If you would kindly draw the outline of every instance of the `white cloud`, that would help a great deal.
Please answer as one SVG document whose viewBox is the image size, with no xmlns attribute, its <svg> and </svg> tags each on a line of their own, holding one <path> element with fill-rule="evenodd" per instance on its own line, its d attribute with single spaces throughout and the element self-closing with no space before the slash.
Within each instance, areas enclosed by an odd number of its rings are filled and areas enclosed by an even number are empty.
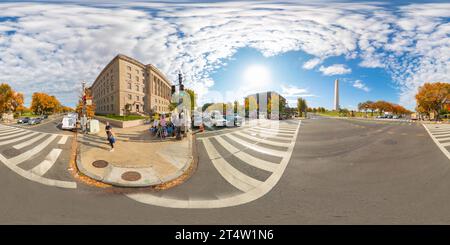
<svg viewBox="0 0 450 245">
<path fill-rule="evenodd" d="M 210 76 L 213 70 L 223 65 L 239 48 L 248 47 L 258 49 L 264 56 L 271 56 L 290 51 L 301 50 L 314 57 L 302 65 L 305 69 L 317 67 L 324 59 L 337 56 L 343 56 L 348 59 L 361 58 L 360 66 L 386 69 L 400 90 L 399 102 L 410 107 L 417 87 L 427 81 L 449 82 L 450 66 L 450 3 L 422 4 L 405 4 L 397 6 L 368 2 L 316 2 L 312 3 L 251 1 L 245 2 L 178 3 L 172 2 L 102 2 L 94 5 L 83 0 L 81 5 L 74 1 L 70 4 L 32 3 L 0 3 L 0 18 L 7 17 L 6 21 L 0 22 L 0 81 L 6 81 L 29 96 L 34 90 L 54 93 L 65 103 L 72 105 L 76 102 L 81 80 L 92 82 L 101 69 L 118 53 L 129 55 L 145 63 L 153 63 L 173 80 L 178 67 L 186 72 L 188 85 L 198 90 L 200 96 L 206 95 L 214 83 Z M 333 69 L 321 66 L 328 74 L 347 72 L 348 68 Z"/>
<path fill-rule="evenodd" d="M 307 70 L 310 70 L 314 68 L 322 62 L 322 60 L 318 58 L 315 58 L 311 59 L 304 63 L 302 67 Z"/>
<path fill-rule="evenodd" d="M 361 80 L 357 80 L 353 82 L 352 86 L 358 89 L 360 89 L 366 92 L 368 92 L 371 90 L 367 87 L 366 83 L 365 85 Z"/>
<path fill-rule="evenodd" d="M 343 64 L 334 64 L 332 65 L 327 67 L 323 66 L 320 67 L 319 70 L 324 75 L 329 76 L 346 74 L 351 73 L 351 69 L 347 67 Z"/>
</svg>

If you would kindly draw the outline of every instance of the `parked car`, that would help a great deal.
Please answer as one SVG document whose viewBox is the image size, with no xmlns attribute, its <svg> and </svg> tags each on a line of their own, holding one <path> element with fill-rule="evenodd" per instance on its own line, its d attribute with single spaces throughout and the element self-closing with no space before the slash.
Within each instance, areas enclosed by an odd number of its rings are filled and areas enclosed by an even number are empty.
<svg viewBox="0 0 450 245">
<path fill-rule="evenodd" d="M 48 115 L 45 115 L 45 114 L 40 117 L 42 120 L 43 120 L 48 118 Z"/>
<path fill-rule="evenodd" d="M 34 117 L 36 118 L 31 118 L 28 122 L 29 126 L 30 125 L 40 124 L 41 122 L 41 118 L 39 117 Z"/>
<path fill-rule="evenodd" d="M 219 111 L 213 111 L 210 113 L 211 123 L 212 125 L 217 127 L 221 127 L 226 126 L 227 121 L 226 120 L 223 116 Z"/>
<path fill-rule="evenodd" d="M 28 123 L 30 119 L 29 117 L 21 117 L 23 118 L 18 119 L 17 123 L 22 124 Z"/>
</svg>

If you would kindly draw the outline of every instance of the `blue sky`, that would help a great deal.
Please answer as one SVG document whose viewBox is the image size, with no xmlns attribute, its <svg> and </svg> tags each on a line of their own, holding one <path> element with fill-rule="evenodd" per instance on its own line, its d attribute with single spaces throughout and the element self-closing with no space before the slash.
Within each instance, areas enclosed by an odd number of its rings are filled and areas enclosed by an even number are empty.
<svg viewBox="0 0 450 245">
<path fill-rule="evenodd" d="M 212 1 L 199 3 L 184 1 L 74 1 L 1 1 L 0 6 L 0 81 L 9 83 L 17 90 L 25 93 L 26 104 L 30 103 L 31 93 L 39 91 L 56 95 L 65 104 L 73 107 L 78 99 L 82 80 L 92 83 L 103 67 L 117 54 L 121 53 L 156 66 L 172 80 L 176 79 L 177 70 L 181 69 L 186 74 L 187 86 L 193 88 L 199 95 L 200 102 L 231 100 L 260 89 L 275 90 L 288 97 L 291 105 L 295 107 L 295 97 L 301 96 L 306 98 L 310 106 L 332 108 L 333 80 L 340 79 L 341 106 L 352 109 L 361 101 L 383 99 L 414 109 L 415 105 L 414 96 L 420 84 L 434 81 L 449 82 L 450 66 L 450 3 L 443 1 L 333 1 L 308 1 L 300 3 L 296 1 Z"/>
</svg>

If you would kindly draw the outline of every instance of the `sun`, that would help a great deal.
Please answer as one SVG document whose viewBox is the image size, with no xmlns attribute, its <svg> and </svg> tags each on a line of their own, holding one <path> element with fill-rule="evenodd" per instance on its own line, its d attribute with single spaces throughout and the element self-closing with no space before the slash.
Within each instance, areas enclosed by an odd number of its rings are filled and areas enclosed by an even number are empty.
<svg viewBox="0 0 450 245">
<path fill-rule="evenodd" d="M 254 88 L 260 88 L 266 86 L 270 83 L 271 77 L 270 71 L 267 67 L 257 64 L 259 65 L 252 65 L 246 68 L 243 75 L 243 81 L 245 86 L 248 86 Z"/>
</svg>

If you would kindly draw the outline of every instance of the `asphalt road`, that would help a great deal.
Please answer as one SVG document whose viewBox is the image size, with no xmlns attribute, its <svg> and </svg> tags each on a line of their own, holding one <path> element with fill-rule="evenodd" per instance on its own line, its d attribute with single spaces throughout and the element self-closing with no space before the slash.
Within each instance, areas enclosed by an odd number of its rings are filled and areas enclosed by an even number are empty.
<svg viewBox="0 0 450 245">
<path fill-rule="evenodd" d="M 323 118 L 302 120 L 290 158 L 282 177 L 269 192 L 256 200 L 237 206 L 208 209 L 181 209 L 156 206 L 138 202 L 122 194 L 109 190 L 95 188 L 78 183 L 75 189 L 43 185 L 27 179 L 10 170 L 5 164 L 0 164 L 0 224 L 7 224 L 450 224 L 450 161 L 439 149 L 421 125 L 396 122 L 376 122 Z M 199 166 L 194 176 L 181 186 L 151 195 L 179 200 L 212 200 L 245 193 L 247 186 L 228 180 L 219 172 L 212 161 L 221 159 L 251 178 L 261 182 L 267 181 L 273 174 L 269 171 L 247 166 L 246 162 L 227 152 L 224 146 L 240 147 L 236 142 L 244 140 L 236 131 L 248 133 L 248 129 L 237 129 L 228 130 L 231 135 L 213 137 L 228 131 L 216 132 L 200 135 L 196 143 L 199 156 Z M 280 161 L 277 157 L 264 154 L 256 154 L 250 150 L 242 150 L 246 153 L 267 163 Z M 31 129 L 58 132 L 57 128 L 50 124 Z M 0 146 L 0 154 L 11 150 L 11 145 Z M 283 152 L 290 147 L 273 146 L 276 152 Z M 222 157 L 211 157 L 211 148 Z M 45 153 L 37 156 L 35 165 L 44 157 Z M 291 120 L 292 127 L 299 122 Z M 60 162 L 61 167 L 68 163 Z M 203 137 L 208 137 L 205 144 Z M 281 145 L 286 141 L 280 140 Z"/>
</svg>

